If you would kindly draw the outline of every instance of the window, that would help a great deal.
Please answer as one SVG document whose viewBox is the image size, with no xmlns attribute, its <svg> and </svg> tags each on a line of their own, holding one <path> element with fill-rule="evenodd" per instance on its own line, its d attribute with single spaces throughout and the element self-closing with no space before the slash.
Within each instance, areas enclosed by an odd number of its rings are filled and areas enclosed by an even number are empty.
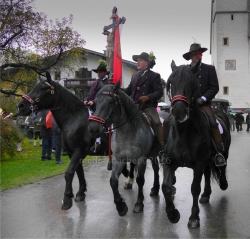
<svg viewBox="0 0 250 239">
<path fill-rule="evenodd" d="M 224 86 L 223 89 L 223 95 L 228 95 L 229 93 L 229 87 L 228 86 Z"/>
<path fill-rule="evenodd" d="M 55 80 L 60 80 L 61 78 L 61 72 L 59 71 L 55 71 Z"/>
<path fill-rule="evenodd" d="M 225 70 L 236 70 L 236 60 L 225 60 Z"/>
<path fill-rule="evenodd" d="M 229 38 L 225 37 L 227 38 L 223 38 L 223 46 L 228 46 L 229 44 Z"/>
<path fill-rule="evenodd" d="M 234 15 L 231 15 L 231 20 L 234 20 Z"/>
<path fill-rule="evenodd" d="M 81 68 L 77 71 L 75 73 L 75 77 L 78 78 L 92 78 L 92 72 L 87 70 L 87 68 L 83 68 L 85 67 Z"/>
</svg>

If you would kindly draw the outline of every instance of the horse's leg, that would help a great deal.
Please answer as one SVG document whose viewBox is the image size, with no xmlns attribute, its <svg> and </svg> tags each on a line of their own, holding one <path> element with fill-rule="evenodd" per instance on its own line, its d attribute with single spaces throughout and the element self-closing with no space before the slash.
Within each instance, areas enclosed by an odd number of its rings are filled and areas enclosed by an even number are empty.
<svg viewBox="0 0 250 239">
<path fill-rule="evenodd" d="M 202 203 L 208 203 L 210 198 L 211 192 L 212 194 L 211 185 L 211 179 L 210 181 L 211 175 L 211 169 L 209 165 L 207 165 L 204 170 L 204 177 L 205 181 L 204 186 L 204 191 L 200 198 L 199 202 Z"/>
<path fill-rule="evenodd" d="M 119 193 L 118 186 L 119 177 L 123 169 L 125 163 L 121 162 L 117 162 L 117 161 L 113 159 L 112 162 L 112 172 L 110 180 L 110 184 L 113 192 L 114 198 L 114 203 L 116 204 L 116 208 L 120 216 L 123 216 L 127 214 L 128 208 L 126 204 L 123 200 L 123 199 Z"/>
<path fill-rule="evenodd" d="M 168 218 L 171 223 L 176 223 L 178 222 L 180 218 L 180 214 L 178 210 L 175 207 L 172 197 L 172 184 L 173 172 L 171 168 L 167 164 L 163 164 L 163 176 L 162 191 L 165 199 L 166 205 L 166 211 Z"/>
<path fill-rule="evenodd" d="M 76 195 L 75 200 L 77 202 L 83 201 L 85 198 L 85 192 L 87 191 L 86 182 L 84 174 L 84 172 L 82 164 L 82 159 L 81 162 L 77 168 L 76 171 L 79 181 L 79 190 Z"/>
<path fill-rule="evenodd" d="M 72 206 L 72 198 L 74 197 L 73 192 L 72 183 L 74 175 L 76 170 L 79 166 L 80 162 L 81 154 L 79 149 L 76 149 L 73 153 L 70 160 L 70 163 L 65 173 L 65 178 L 66 184 L 65 189 L 64 196 L 61 209 L 63 210 L 67 210 L 71 208 Z"/>
<path fill-rule="evenodd" d="M 152 167 L 154 172 L 154 180 L 153 187 L 151 189 L 150 196 L 157 196 L 159 192 L 160 187 L 159 178 L 159 163 L 157 157 L 150 159 L 152 163 Z"/>
<path fill-rule="evenodd" d="M 130 169 L 128 175 L 127 181 L 125 183 L 124 189 L 132 189 L 132 187 L 134 180 L 134 176 L 135 164 L 132 162 L 130 162 Z"/>
<path fill-rule="evenodd" d="M 141 159 L 138 163 L 138 175 L 137 173 L 136 181 L 138 185 L 138 192 L 137 201 L 134 208 L 133 212 L 135 213 L 139 213 L 143 212 L 143 208 L 144 206 L 143 202 L 144 198 L 143 191 L 143 187 L 145 182 L 145 178 L 144 176 L 146 168 L 146 159 Z"/>
<path fill-rule="evenodd" d="M 195 229 L 199 227 L 200 226 L 200 222 L 199 213 L 200 212 L 198 202 L 199 197 L 201 190 L 201 182 L 204 170 L 204 169 L 201 165 L 197 165 L 194 170 L 194 175 L 191 187 L 191 191 L 193 198 L 193 204 L 191 212 L 191 216 L 189 217 L 188 228 L 193 229 Z"/>
</svg>

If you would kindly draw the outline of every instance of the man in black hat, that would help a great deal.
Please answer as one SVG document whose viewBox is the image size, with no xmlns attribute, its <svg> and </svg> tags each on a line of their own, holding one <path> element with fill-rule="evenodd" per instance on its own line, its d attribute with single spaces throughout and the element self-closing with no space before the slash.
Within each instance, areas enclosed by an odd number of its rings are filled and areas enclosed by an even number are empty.
<svg viewBox="0 0 250 239">
<path fill-rule="evenodd" d="M 95 106 L 95 98 L 97 93 L 100 89 L 101 87 L 98 83 L 100 80 L 105 86 L 108 82 L 108 78 L 107 76 L 109 73 L 107 69 L 107 63 L 103 60 L 99 60 L 99 67 L 98 65 L 97 69 L 93 69 L 91 70 L 98 74 L 98 80 L 94 81 L 91 86 L 90 89 L 90 90 L 87 96 L 84 100 L 84 104 L 93 107 Z M 101 138 L 97 138 L 95 143 L 91 148 L 90 150 L 95 153 L 98 152 L 101 147 Z M 89 110 L 89 114 L 91 115 L 91 113 Z"/>
<path fill-rule="evenodd" d="M 161 82 L 161 78 L 160 74 L 156 73 L 151 70 L 155 64 L 155 58 L 152 52 L 150 54 L 143 52 L 139 55 L 133 55 L 132 58 L 137 64 L 138 71 L 132 76 L 131 81 L 127 88 L 124 90 L 127 95 L 131 96 L 136 105 L 141 108 L 142 111 L 150 116 L 152 120 L 152 126 L 155 132 L 161 147 L 161 150 L 163 150 L 163 133 L 162 124 L 159 117 L 158 113 L 156 109 L 158 102 L 158 100 L 162 97 L 163 93 L 163 88 Z"/>
<path fill-rule="evenodd" d="M 211 135 L 216 145 L 218 152 L 215 157 L 215 165 L 219 167 L 226 165 L 226 161 L 221 152 L 223 152 L 224 148 L 215 115 L 211 107 L 211 102 L 219 90 L 219 85 L 215 67 L 211 65 L 205 64 L 201 62 L 198 72 L 195 75 L 200 87 L 199 97 L 197 101 L 203 111 L 207 113 L 210 122 L 211 130 Z M 202 53 L 208 50 L 204 48 L 199 44 L 195 43 L 190 46 L 189 52 L 183 54 L 183 58 L 187 60 L 191 60 L 190 66 L 194 65 L 200 60 L 202 60 Z"/>
<path fill-rule="evenodd" d="M 98 74 L 98 78 L 105 86 L 108 82 L 108 78 L 107 76 L 109 73 L 107 69 L 107 63 L 103 60 L 99 60 L 99 67 L 98 65 L 97 69 L 93 69 L 91 70 Z M 84 104 L 92 106 L 93 104 L 94 106 L 94 102 L 96 95 L 96 94 L 100 89 L 100 87 L 98 83 L 98 80 L 97 80 L 93 82 L 90 88 L 90 90 L 87 96 L 84 100 Z"/>
</svg>

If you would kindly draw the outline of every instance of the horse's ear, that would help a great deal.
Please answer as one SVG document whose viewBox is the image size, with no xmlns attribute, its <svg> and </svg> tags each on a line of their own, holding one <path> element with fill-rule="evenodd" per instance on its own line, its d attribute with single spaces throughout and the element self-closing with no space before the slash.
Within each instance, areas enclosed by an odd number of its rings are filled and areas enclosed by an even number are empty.
<svg viewBox="0 0 250 239">
<path fill-rule="evenodd" d="M 51 83 L 52 82 L 51 75 L 47 70 L 46 72 L 46 76 L 48 83 Z"/>
<path fill-rule="evenodd" d="M 191 71 L 195 74 L 198 70 L 201 63 L 201 58 L 196 64 L 191 67 Z"/>
<path fill-rule="evenodd" d="M 174 60 L 172 60 L 171 65 L 171 67 L 172 71 L 176 70 L 177 67 Z"/>
<path fill-rule="evenodd" d="M 114 87 L 114 93 L 116 94 L 120 88 L 120 80 L 118 80 Z"/>
</svg>

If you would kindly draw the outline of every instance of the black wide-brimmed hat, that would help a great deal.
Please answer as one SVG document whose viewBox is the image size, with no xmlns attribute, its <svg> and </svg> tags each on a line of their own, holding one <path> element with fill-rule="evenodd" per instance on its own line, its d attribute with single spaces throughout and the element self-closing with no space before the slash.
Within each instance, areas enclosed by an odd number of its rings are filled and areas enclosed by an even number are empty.
<svg viewBox="0 0 250 239">
<path fill-rule="evenodd" d="M 138 60 L 138 58 L 142 59 L 149 62 L 150 61 L 149 56 L 149 54 L 145 52 L 143 52 L 139 55 L 133 55 L 132 58 L 136 63 Z"/>
<path fill-rule="evenodd" d="M 206 49 L 208 48 L 205 48 L 201 47 L 201 45 L 197 43 L 192 43 L 194 44 L 191 44 L 189 51 L 190 52 L 188 52 L 184 54 L 183 53 L 183 58 L 187 60 L 188 60 L 192 59 L 190 57 L 190 53 L 198 50 L 202 51 L 202 53 L 208 50 Z"/>
<path fill-rule="evenodd" d="M 97 72 L 95 73 L 102 71 L 102 72 L 106 72 L 106 74 L 110 74 L 109 73 L 107 69 L 107 65 L 106 61 L 102 60 L 99 60 L 99 67 L 98 65 L 97 69 L 92 69 L 92 71 Z"/>
</svg>

